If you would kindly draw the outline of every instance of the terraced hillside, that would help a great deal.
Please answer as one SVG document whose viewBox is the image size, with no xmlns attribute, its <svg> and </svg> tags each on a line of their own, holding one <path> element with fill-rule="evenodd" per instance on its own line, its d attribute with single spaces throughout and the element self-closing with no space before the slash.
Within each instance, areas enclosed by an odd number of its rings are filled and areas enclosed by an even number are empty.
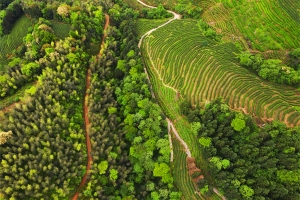
<svg viewBox="0 0 300 200">
<path fill-rule="evenodd" d="M 15 24 L 10 34 L 0 37 L 0 60 L 5 60 L 12 52 L 14 50 L 20 45 L 23 43 L 23 37 L 26 36 L 28 27 L 32 25 L 33 24 L 33 20 L 25 16 L 22 16 Z"/>
<path fill-rule="evenodd" d="M 188 170 L 186 165 L 186 155 L 182 147 L 177 139 L 173 138 L 172 142 L 174 146 L 174 156 L 175 154 L 174 163 L 174 172 L 173 170 L 174 176 L 174 180 L 177 186 L 182 193 L 186 200 L 187 199 L 194 199 L 192 200 L 200 199 L 198 200 L 205 199 L 196 190 L 196 188 L 194 184 L 190 178 L 188 174 Z"/>
<path fill-rule="evenodd" d="M 149 36 L 145 38 L 143 44 L 144 52 L 143 56 L 150 61 L 148 65 L 151 71 L 157 75 L 166 85 L 178 89 L 182 95 L 195 104 L 205 103 L 221 96 L 233 108 L 257 116 L 264 121 L 280 120 L 291 126 L 296 125 L 300 125 L 300 113 L 296 110 L 300 105 L 300 92 L 290 87 L 286 87 L 264 81 L 245 69 L 237 65 L 234 53 L 237 51 L 232 43 L 225 43 L 219 44 L 201 35 L 195 21 L 191 20 L 178 20 L 167 25 L 154 32 Z"/>
<path fill-rule="evenodd" d="M 258 1 L 254 0 L 242 0 L 238 1 L 230 0 L 209 0 L 205 1 L 197 0 L 191 0 L 183 2 L 189 4 L 197 7 L 201 7 L 203 11 L 201 18 L 216 29 L 217 33 L 223 36 L 222 41 L 238 43 L 245 49 L 247 49 L 255 53 L 259 52 L 263 54 L 265 58 L 269 58 L 284 59 L 290 49 L 296 48 L 300 46 L 300 42 L 299 38 L 300 34 L 300 1 L 296 0 L 262 0 Z M 183 1 L 175 0 L 170 0 L 166 1 L 160 0 L 144 0 L 147 4 L 154 5 L 162 4 L 169 9 L 176 10 L 176 7 Z"/>
<path fill-rule="evenodd" d="M 206 9 L 202 16 L 206 21 L 217 29 L 219 33 L 226 35 L 234 41 L 237 40 L 242 40 L 248 44 L 248 48 L 261 51 L 274 50 L 282 50 L 300 47 L 300 42 L 299 38 L 300 34 L 299 11 L 300 7 L 300 1 L 296 0 L 276 0 L 270 1 L 266 0 L 254 1 L 255 0 L 245 1 L 222 0 L 221 3 L 215 3 L 208 9 Z"/>
<path fill-rule="evenodd" d="M 168 21 L 168 19 L 151 19 L 139 18 L 137 21 L 137 31 L 140 38 L 143 34 L 144 34 L 151 29 L 155 28 L 164 23 Z"/>
</svg>

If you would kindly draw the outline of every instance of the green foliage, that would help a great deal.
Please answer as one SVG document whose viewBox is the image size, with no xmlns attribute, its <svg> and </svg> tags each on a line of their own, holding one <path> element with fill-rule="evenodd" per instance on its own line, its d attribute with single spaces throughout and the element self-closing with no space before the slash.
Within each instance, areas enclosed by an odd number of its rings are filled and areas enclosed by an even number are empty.
<svg viewBox="0 0 300 200">
<path fill-rule="evenodd" d="M 37 91 L 36 86 L 33 86 L 31 87 L 27 90 L 24 92 L 29 94 L 31 95 L 34 95 L 36 92 Z"/>
<path fill-rule="evenodd" d="M 289 52 L 289 65 L 295 69 L 295 70 L 299 70 L 300 68 L 300 48 L 297 48 L 293 50 L 294 51 Z"/>
<path fill-rule="evenodd" d="M 280 180 L 281 182 L 286 183 L 295 183 L 299 184 L 300 182 L 300 172 L 298 171 L 291 171 L 287 170 L 283 169 L 285 170 L 279 170 L 276 172 L 277 176 Z"/>
<path fill-rule="evenodd" d="M 207 183 L 203 188 L 200 189 L 201 194 L 204 194 L 208 192 L 209 190 Z"/>
<path fill-rule="evenodd" d="M 174 8 L 176 12 L 177 12 L 184 15 L 184 16 L 194 18 L 200 18 L 200 16 L 202 12 L 202 8 L 198 5 L 193 5 L 192 2 L 186 1 L 181 1 L 178 3 L 176 3 Z"/>
<path fill-rule="evenodd" d="M 204 158 L 209 160 L 208 173 L 213 174 L 218 187 L 225 191 L 225 197 L 232 199 L 247 199 L 264 198 L 277 199 L 296 198 L 300 195 L 297 190 L 299 183 L 299 167 L 298 163 L 299 157 L 296 153 L 299 143 L 299 132 L 298 128 L 293 128 L 289 129 L 282 123 L 276 121 L 259 129 L 255 123 L 246 116 L 244 116 L 240 113 L 229 112 L 221 108 L 222 102 L 218 100 L 211 103 L 204 111 L 200 113 L 201 126 L 198 137 L 207 137 L 211 139 L 211 145 L 207 147 L 200 145 Z M 239 119 L 243 120 L 243 128 L 234 129 L 232 123 L 235 119 Z M 225 117 L 219 117 L 226 113 Z"/>
<path fill-rule="evenodd" d="M 115 107 L 112 107 L 108 108 L 108 113 L 111 114 L 115 114 L 117 112 L 117 108 Z"/>
<path fill-rule="evenodd" d="M 41 66 L 37 63 L 35 62 L 31 62 L 27 64 L 22 67 L 21 70 L 23 74 L 29 76 L 29 77 L 35 74 L 36 74 L 40 67 Z"/>
<path fill-rule="evenodd" d="M 252 68 L 254 70 L 258 73 L 258 75 L 267 80 L 277 83 L 285 84 L 290 85 L 296 85 L 299 83 L 300 79 L 300 74 L 294 68 L 283 65 L 281 60 L 275 59 L 268 59 L 266 60 L 262 59 L 261 55 L 257 54 L 254 56 L 248 52 L 243 52 L 238 55 L 238 57 L 241 65 Z"/>
<path fill-rule="evenodd" d="M 191 131 L 193 134 L 197 136 L 198 132 L 201 127 L 201 123 L 199 122 L 193 122 L 192 124 Z"/>
<path fill-rule="evenodd" d="M 210 37 L 209 38 L 218 40 L 217 36 L 216 31 L 201 19 L 200 19 L 197 24 L 199 28 L 203 35 L 205 35 L 206 37 Z"/>
<path fill-rule="evenodd" d="M 143 13 L 145 18 L 152 19 L 160 19 L 167 18 L 172 16 L 172 14 L 166 11 L 162 4 L 160 4 L 157 6 L 158 7 L 153 9 L 143 8 L 142 13 Z"/>
<path fill-rule="evenodd" d="M 143 55 L 149 55 L 146 63 L 150 70 L 149 75 L 159 83 L 161 79 L 165 84 L 176 89 L 180 89 L 180 93 L 187 99 L 194 104 L 199 105 L 222 96 L 224 100 L 230 107 L 241 108 L 245 109 L 249 113 L 255 113 L 256 116 L 263 118 L 272 118 L 278 120 L 285 118 L 291 124 L 299 124 L 300 116 L 298 112 L 291 107 L 294 106 L 300 106 L 300 102 L 295 98 L 298 91 L 294 88 L 283 86 L 279 86 L 269 81 L 264 81 L 256 75 L 244 68 L 238 66 L 236 56 L 237 50 L 232 43 L 218 43 L 202 35 L 199 31 L 196 21 L 186 20 L 176 20 L 169 24 L 153 32 L 150 36 L 145 38 L 142 44 Z M 169 97 L 159 97 L 162 98 L 169 98 L 170 104 L 173 102 L 176 94 L 170 94 L 173 92 L 168 92 Z M 254 56 L 254 60 L 258 63 L 262 62 L 262 57 L 258 56 Z M 208 41 L 208 45 L 203 47 L 201 43 L 205 40 Z M 189 30 L 189 35 L 182 34 L 185 30 Z M 277 98 L 277 94 L 283 95 L 282 98 Z M 295 102 L 295 105 L 290 105 L 289 101 Z M 171 106 L 165 106 L 168 111 Z M 220 117 L 227 117 L 225 113 Z M 177 55 L 190 55 L 188 56 L 175 56 Z M 196 43 L 193 38 L 198 38 Z M 184 66 L 179 63 L 186 63 Z M 169 90 L 165 87 L 164 91 Z M 162 88 L 163 84 L 158 86 Z"/>
<path fill-rule="evenodd" d="M 68 53 L 66 57 L 70 60 L 69 61 L 72 63 L 76 63 L 78 58 L 77 57 L 74 53 L 69 53 L 69 55 Z"/>
<path fill-rule="evenodd" d="M 151 192 L 151 199 L 155 200 L 159 200 L 160 198 L 160 196 L 158 192 L 154 191 L 155 192 Z"/>
<path fill-rule="evenodd" d="M 201 137 L 199 139 L 200 146 L 201 145 L 204 147 L 209 147 L 211 144 L 211 138 Z"/>
<path fill-rule="evenodd" d="M 24 35 L 25 37 L 27 33 L 27 30 L 32 24 L 34 20 L 31 19 L 24 16 L 22 16 L 15 24 L 13 28 L 9 34 L 4 36 L 0 37 L 0 47 L 1 45 L 0 52 L 0 60 L 6 59 L 7 56 L 12 54 L 14 50 L 16 50 L 21 45 L 22 45 Z M 0 27 L 0 31 L 1 33 L 1 29 Z M 1 23 L 1 19 L 0 21 Z"/>
<path fill-rule="evenodd" d="M 156 177 L 160 177 L 162 178 L 162 182 L 165 183 L 172 183 L 173 181 L 173 180 L 170 173 L 170 168 L 167 164 L 163 163 L 155 163 L 154 166 L 153 175 Z"/>
<path fill-rule="evenodd" d="M 109 171 L 110 173 L 109 178 L 110 176 L 110 180 L 115 181 L 117 180 L 118 176 L 118 171 L 115 169 L 110 169 Z"/>
<path fill-rule="evenodd" d="M 117 68 L 124 72 L 128 71 L 127 70 L 125 66 L 125 60 L 118 60 Z"/>
<path fill-rule="evenodd" d="M 249 198 L 253 196 L 254 192 L 254 190 L 250 187 L 246 185 L 241 185 L 240 189 L 239 190 L 244 198 L 248 199 Z"/>
<path fill-rule="evenodd" d="M 239 131 L 240 131 L 245 128 L 245 124 L 246 124 L 244 120 L 239 118 L 236 118 L 232 120 L 231 125 L 232 126 L 234 130 Z"/>
<path fill-rule="evenodd" d="M 130 58 L 134 57 L 135 53 L 134 50 L 130 50 L 127 54 L 127 57 Z"/>
</svg>

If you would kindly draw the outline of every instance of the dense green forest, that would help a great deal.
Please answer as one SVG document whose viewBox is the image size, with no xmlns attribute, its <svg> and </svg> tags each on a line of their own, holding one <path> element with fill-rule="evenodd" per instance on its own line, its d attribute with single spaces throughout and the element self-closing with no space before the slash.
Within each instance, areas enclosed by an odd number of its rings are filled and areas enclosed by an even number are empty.
<svg viewBox="0 0 300 200">
<path fill-rule="evenodd" d="M 208 162 L 208 172 L 215 180 L 212 184 L 223 190 L 228 199 L 300 199 L 299 177 L 300 173 L 299 168 L 300 127 L 289 129 L 282 123 L 275 121 L 260 128 L 256 125 L 254 120 L 250 117 L 238 112 L 232 112 L 229 108 L 220 98 L 206 105 L 204 109 L 192 109 L 188 102 L 182 102 L 181 112 L 187 116 L 190 122 L 200 124 L 196 134 L 203 155 Z M 201 188 L 205 181 L 201 180 L 199 183 Z"/>
<path fill-rule="evenodd" d="M 219 34 L 217 29 L 201 18 L 206 8 L 197 1 L 146 1 L 144 2 L 158 7 L 154 8 L 143 6 L 136 1 L 106 0 L 91 0 L 87 1 L 71 0 L 0 0 L 0 7 L 0 56 L 0 200 L 63 199 L 142 200 L 217 199 L 226 198 L 232 200 L 244 199 L 269 200 L 273 199 L 294 200 L 300 199 L 300 126 L 288 127 L 283 123 L 276 120 L 259 126 L 251 115 L 234 111 L 220 98 L 194 106 L 181 92 L 176 92 L 176 98 L 171 100 L 174 108 L 170 106 L 156 89 L 156 81 L 162 81 L 162 77 L 156 79 L 145 54 L 146 50 L 139 46 L 140 37 L 151 29 L 175 19 L 175 15 L 165 9 L 171 9 L 181 14 L 182 18 L 197 22 L 197 29 L 207 40 L 200 42 L 205 46 L 209 46 L 209 42 L 223 42 L 223 35 Z M 265 79 L 284 85 L 299 86 L 300 55 L 299 48 L 290 49 L 286 60 L 268 58 L 261 54 L 251 52 L 241 47 L 236 62 Z M 188 147 L 183 139 L 190 138 L 196 145 Z M 164 91 L 166 85 L 163 81 L 160 90 Z M 178 107 L 179 113 L 173 113 Z M 185 122 L 179 125 L 181 118 Z"/>
</svg>

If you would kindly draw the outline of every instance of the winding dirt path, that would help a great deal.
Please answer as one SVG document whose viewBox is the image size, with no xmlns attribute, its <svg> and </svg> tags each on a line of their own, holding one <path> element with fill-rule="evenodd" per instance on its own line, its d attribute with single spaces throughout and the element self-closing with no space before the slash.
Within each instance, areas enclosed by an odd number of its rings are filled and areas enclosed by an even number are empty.
<svg viewBox="0 0 300 200">
<path fill-rule="evenodd" d="M 157 27 L 152 29 L 147 32 L 141 37 L 139 41 L 138 46 L 140 49 L 140 46 L 144 38 L 145 37 L 149 35 L 158 29 L 164 26 L 177 19 L 180 19 L 181 17 L 182 16 L 172 11 L 167 10 L 167 12 L 171 13 L 171 15 L 172 13 L 174 17 L 163 24 Z M 156 8 L 156 7 L 148 5 L 143 2 L 139 0 L 137 0 L 139 3 L 146 7 L 151 8 Z"/>
<path fill-rule="evenodd" d="M 83 187 L 87 181 L 87 177 L 89 173 L 89 171 L 91 167 L 92 161 L 93 161 L 91 153 L 92 149 L 91 148 L 91 144 L 89 134 L 89 128 L 90 122 L 88 116 L 89 109 L 88 108 L 88 95 L 87 91 L 88 91 L 90 87 L 91 77 L 91 70 L 90 67 L 87 71 L 86 80 L 85 101 L 84 99 L 84 113 L 85 127 L 85 131 L 86 145 L 88 158 L 87 162 L 86 171 L 77 190 L 72 199 L 73 200 L 77 200 L 78 196 L 79 196 L 79 192 Z M 105 15 L 106 21 L 104 29 L 104 33 L 102 39 L 101 45 L 100 47 L 100 51 L 97 56 L 97 61 L 101 55 L 101 51 L 104 47 L 104 42 L 106 35 L 107 37 L 106 31 L 109 25 L 109 17 L 106 13 Z"/>
<path fill-rule="evenodd" d="M 175 136 L 180 142 L 184 147 L 184 149 L 187 155 L 187 157 L 191 158 L 192 156 L 187 144 L 186 143 L 180 136 L 178 133 L 178 132 L 169 118 L 166 118 L 168 125 L 168 127 L 172 128 L 172 130 Z"/>
<path fill-rule="evenodd" d="M 152 33 L 158 29 L 164 26 L 177 19 L 180 19 L 181 17 L 182 16 L 172 11 L 168 11 L 170 10 L 166 11 L 174 15 L 174 17 L 163 24 L 157 27 L 150 30 L 143 35 L 142 36 L 139 41 L 138 46 L 139 49 L 144 38 Z M 173 162 L 174 154 L 173 150 L 173 146 L 171 136 L 171 126 L 174 133 L 176 131 L 177 135 L 179 136 L 177 132 L 173 125 L 168 118 L 166 118 L 168 123 L 168 135 L 170 146 L 170 154 L 171 152 L 170 158 L 170 162 Z M 155 98 L 156 98 L 152 88 L 152 85 L 146 67 L 144 67 L 144 70 L 147 78 L 150 85 L 150 89 L 152 97 Z M 153 66 L 164 86 L 170 88 L 176 92 L 178 91 L 174 88 L 164 83 L 163 80 L 157 70 L 154 66 L 152 59 L 150 59 L 151 63 Z M 156 8 L 156 7 L 148 5 L 143 2 L 139 0 L 137 0 L 139 3 L 146 7 L 151 8 Z"/>
<path fill-rule="evenodd" d="M 170 142 L 171 156 L 170 160 L 173 162 L 173 147 L 171 137 L 171 128 L 176 137 L 184 147 L 184 149 L 187 155 L 187 157 L 192 158 L 192 155 L 187 144 L 180 136 L 178 132 L 172 122 L 169 118 L 166 118 L 168 125 L 168 134 Z M 150 30 L 143 35 L 142 36 L 139 41 L 138 45 L 139 49 L 144 38 L 152 33 L 158 29 L 164 26 L 177 19 L 181 19 L 181 15 L 178 14 L 172 11 L 167 10 L 167 12 L 171 13 L 174 17 L 165 23 L 157 27 Z M 160 80 L 162 81 L 164 87 L 170 88 L 176 92 L 178 92 L 179 91 L 175 88 L 164 83 L 163 79 L 156 68 L 153 66 L 155 66 L 151 57 L 148 55 L 150 59 L 151 64 L 158 75 Z M 152 89 L 152 86 L 146 67 L 144 67 L 144 70 L 147 76 L 146 76 L 150 84 L 151 94 L 155 99 L 155 95 Z M 226 198 L 220 194 L 220 192 L 215 188 L 213 188 L 213 190 L 222 200 L 226 200 Z M 149 8 L 157 8 L 146 4 L 140 0 L 137 0 L 139 3 Z"/>
</svg>

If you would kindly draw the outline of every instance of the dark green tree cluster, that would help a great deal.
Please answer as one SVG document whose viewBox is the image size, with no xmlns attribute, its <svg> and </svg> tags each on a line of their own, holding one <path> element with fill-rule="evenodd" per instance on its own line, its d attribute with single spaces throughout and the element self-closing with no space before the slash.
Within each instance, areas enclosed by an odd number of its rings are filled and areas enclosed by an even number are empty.
<svg viewBox="0 0 300 200">
<path fill-rule="evenodd" d="M 147 18 L 148 19 L 160 19 L 172 17 L 173 15 L 165 10 L 165 9 L 162 4 L 160 4 L 156 7 L 158 8 L 151 9 L 147 8 L 143 8 L 142 11 L 143 17 Z"/>
<path fill-rule="evenodd" d="M 12 130 L 13 134 L 0 149 L 0 170 L 1 187 L 0 191 L 8 200 L 11 196 L 16 199 L 27 199 L 32 198 L 39 199 L 42 197 L 51 199 L 68 199 L 80 182 L 85 169 L 86 157 L 84 141 L 82 111 L 82 106 L 84 85 L 85 71 L 86 67 L 84 55 L 76 40 L 69 38 L 68 40 L 62 41 L 56 45 L 54 51 L 44 58 L 42 65 L 48 66 L 39 77 L 39 83 L 26 103 L 18 106 L 13 112 L 7 115 L 7 119 L 1 124 L 1 130 L 6 131 Z M 77 61 L 75 64 L 70 58 L 73 53 Z M 71 48 L 75 48 L 74 52 L 69 53 L 68 44 Z M 60 51 L 64 48 L 64 52 Z"/>
<path fill-rule="evenodd" d="M 0 3 L 1 10 L 0 11 L 0 36 L 7 34 L 10 32 L 14 24 L 24 13 L 22 9 L 22 7 L 20 3 L 20 0 L 17 0 L 10 3 L 9 2 L 11 1 L 5 1 Z M 9 5 L 4 9 L 2 11 L 2 7 L 7 6 L 5 5 Z"/>
<path fill-rule="evenodd" d="M 202 8 L 192 4 L 189 0 L 179 0 L 176 4 L 174 10 L 175 8 L 175 11 L 181 14 L 185 17 L 194 18 L 199 19 L 202 13 Z M 194 3 L 196 3 L 195 1 Z"/>
<path fill-rule="evenodd" d="M 297 64 L 297 50 L 294 51 L 296 52 L 291 53 L 291 59 L 294 64 L 293 67 L 290 67 L 283 64 L 281 60 L 275 59 L 264 59 L 260 54 L 252 55 L 251 53 L 247 52 L 241 52 L 238 56 L 241 65 L 251 69 L 253 70 L 261 77 L 272 82 L 289 85 L 293 85 L 295 86 L 299 85 L 300 81 L 300 72 L 298 68 L 295 64 Z"/>
<path fill-rule="evenodd" d="M 299 71 L 300 69 L 300 48 L 297 48 L 293 50 L 294 51 L 289 52 L 289 65 L 294 68 L 294 69 Z"/>
<path fill-rule="evenodd" d="M 83 191 L 83 195 L 92 199 L 113 199 L 113 198 L 130 196 L 130 193 L 134 191 L 133 185 L 128 182 L 127 177 L 131 170 L 130 164 L 128 158 L 128 154 L 127 145 L 124 140 L 124 133 L 122 130 L 121 120 L 118 116 L 118 106 L 114 92 L 118 81 L 114 79 L 114 75 L 113 70 L 117 63 L 114 51 L 116 51 L 116 42 L 113 37 L 114 31 L 107 31 L 108 36 L 107 36 L 105 44 L 105 49 L 101 51 L 101 57 L 90 61 L 91 77 L 91 86 L 89 90 L 89 96 L 88 100 L 89 110 L 89 119 L 91 123 L 89 132 L 92 146 L 92 150 L 93 164 L 91 168 L 90 180 L 86 187 Z M 112 26 L 110 29 L 114 29 Z"/>
<path fill-rule="evenodd" d="M 0 0 L 0 10 L 4 10 L 12 1 L 13 3 L 13 0 Z"/>
<path fill-rule="evenodd" d="M 138 199 L 179 199 L 181 195 L 175 190 L 170 170 L 170 165 L 169 161 L 170 153 L 169 140 L 168 142 L 166 123 L 160 107 L 151 100 L 151 95 L 144 70 L 141 63 L 140 57 L 138 53 L 137 44 L 138 43 L 135 25 L 130 19 L 121 23 L 120 30 L 123 30 L 121 41 L 123 41 L 120 46 L 122 52 L 118 61 L 117 69 L 123 72 L 125 76 L 120 86 L 116 90 L 117 100 L 120 106 L 119 111 L 122 115 L 123 123 L 123 130 L 125 134 L 125 141 L 130 144 L 129 153 L 129 159 L 133 169 L 129 177 L 130 182 L 134 184 L 135 190 L 135 197 Z"/>
<path fill-rule="evenodd" d="M 49 21 L 42 18 L 40 18 L 36 24 L 33 29 L 32 28 L 24 39 L 24 45 L 20 48 L 24 47 L 24 51 L 20 53 L 10 60 L 7 66 L 5 67 L 6 71 L 0 74 L 0 98 L 13 94 L 17 90 L 26 83 L 34 81 L 41 72 L 45 65 L 42 64 L 43 56 L 48 56 L 48 54 L 54 51 L 54 42 L 56 38 L 50 26 L 51 24 Z"/>
<path fill-rule="evenodd" d="M 201 19 L 200 19 L 197 24 L 199 28 L 203 35 L 205 35 L 205 36 L 218 41 L 220 40 L 220 36 L 218 36 L 215 30 L 205 22 Z"/>
<path fill-rule="evenodd" d="M 208 164 L 208 173 L 214 177 L 215 181 L 211 184 L 223 190 L 225 195 L 229 199 L 261 199 L 270 200 L 276 199 L 287 200 L 300 198 L 299 178 L 300 172 L 299 160 L 300 158 L 300 131 L 299 127 L 288 129 L 284 124 L 275 121 L 271 124 L 267 124 L 263 128 L 259 128 L 251 118 L 240 113 L 235 113 L 229 110 L 228 106 L 219 99 L 205 106 L 205 110 L 198 110 L 197 118 L 201 125 L 198 132 L 199 144 L 202 150 L 204 156 Z"/>
<path fill-rule="evenodd" d="M 102 7 L 99 6 L 99 2 L 89 1 L 51 1 L 46 4 L 40 1 L 22 1 L 22 5 L 25 13 L 33 17 L 42 17 L 49 20 L 52 19 L 72 24 L 72 31 L 69 33 L 75 38 L 84 40 L 86 45 L 92 42 L 100 42 L 103 29 L 103 22 Z"/>
<path fill-rule="evenodd" d="M 93 163 L 89 182 L 83 191 L 83 197 L 94 199 L 179 199 L 181 194 L 174 189 L 173 180 L 170 170 L 169 161 L 170 151 L 169 142 L 167 136 L 166 124 L 163 118 L 162 112 L 158 105 L 151 101 L 151 96 L 138 53 L 135 25 L 131 20 L 125 20 L 117 27 L 110 26 L 105 43 L 105 50 L 101 52 L 101 58 L 91 61 L 90 66 L 92 74 L 89 100 L 89 113 L 91 124 L 90 133 L 92 144 L 92 149 Z M 125 18 L 130 15 L 122 15 L 122 19 Z M 115 23 L 119 20 L 112 19 Z M 123 31 L 122 35 L 119 33 Z"/>
<path fill-rule="evenodd" d="M 0 147 L 0 180 L 1 184 L 0 195 L 5 199 L 68 199 L 73 195 L 79 184 L 86 168 L 86 150 L 83 129 L 83 110 L 85 78 L 86 69 L 90 58 L 86 52 L 87 48 L 84 41 L 75 37 L 69 37 L 59 41 L 54 41 L 55 37 L 51 35 L 49 40 L 48 33 L 53 33 L 49 22 L 41 18 L 32 31 L 25 39 L 27 51 L 23 58 L 14 58 L 9 64 L 12 76 L 10 80 L 14 78 L 24 81 L 37 75 L 38 83 L 27 92 L 32 96 L 24 98 L 24 103 L 18 105 L 11 113 L 6 113 L 0 124 L 0 130 L 4 132 L 12 131 L 12 135 Z M 26 53 L 36 48 L 38 52 L 36 57 L 30 57 Z M 112 169 L 112 178 L 116 173 Z M 103 26 L 103 19 L 98 25 Z M 4 74 L 1 79 L 10 75 Z M 103 16 L 101 11 L 101 20 Z"/>
<path fill-rule="evenodd" d="M 40 74 L 45 65 L 42 64 L 43 60 L 43 56 L 47 56 L 53 52 L 55 43 L 57 39 L 51 27 L 51 22 L 43 18 L 39 18 L 39 19 L 33 28 L 29 28 L 29 32 L 24 39 L 24 44 L 18 52 L 15 58 L 12 58 L 10 63 L 4 68 L 8 71 L 0 73 L 0 98 L 3 98 L 14 93 L 25 83 L 31 82 L 36 80 L 36 76 Z M 89 49 L 95 46 L 90 44 L 99 44 L 103 30 L 103 24 L 104 18 L 102 12 L 102 8 L 95 6 L 92 4 L 84 3 L 86 9 L 79 8 L 76 6 L 68 6 L 70 15 L 64 16 L 62 20 L 72 23 L 72 28 L 69 36 L 79 41 L 84 41 L 84 49 Z M 38 8 L 43 10 L 44 4 L 36 4 L 41 7 Z M 62 47 L 60 52 L 66 51 Z M 67 45 L 68 50 L 69 52 L 71 47 Z M 68 57 L 72 57 L 71 53 Z"/>
</svg>

